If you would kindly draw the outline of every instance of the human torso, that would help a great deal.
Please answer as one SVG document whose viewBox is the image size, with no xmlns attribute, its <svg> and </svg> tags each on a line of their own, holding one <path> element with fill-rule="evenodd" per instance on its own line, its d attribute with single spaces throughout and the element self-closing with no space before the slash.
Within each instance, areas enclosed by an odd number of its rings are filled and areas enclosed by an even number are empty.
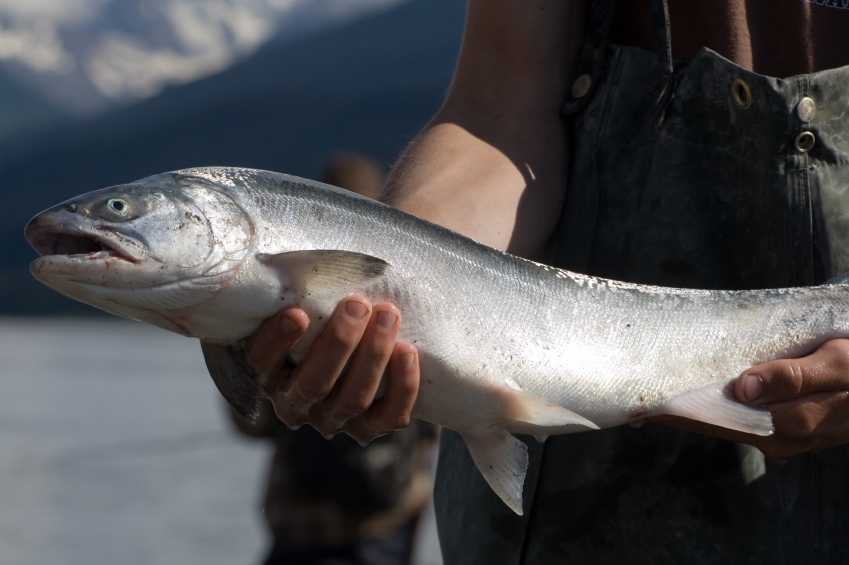
<svg viewBox="0 0 849 565">
<path fill-rule="evenodd" d="M 678 0 L 668 0 L 672 33 L 673 57 L 682 60 L 692 60 L 701 47 L 707 47 L 744 68 L 763 75 L 781 78 L 849 65 L 849 43 L 846 38 L 849 27 L 849 0 Z M 610 44 L 633 46 L 655 51 L 650 18 L 646 1 L 617 1 L 610 33 Z"/>
</svg>

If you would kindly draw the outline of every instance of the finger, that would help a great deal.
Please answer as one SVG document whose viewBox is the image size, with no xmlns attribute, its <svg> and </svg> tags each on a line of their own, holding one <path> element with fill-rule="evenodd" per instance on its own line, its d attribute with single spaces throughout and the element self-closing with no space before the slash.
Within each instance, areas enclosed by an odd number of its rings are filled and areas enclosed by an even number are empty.
<svg viewBox="0 0 849 565">
<path fill-rule="evenodd" d="M 420 379 L 419 357 L 416 349 L 412 344 L 400 343 L 395 345 L 390 361 L 385 395 L 374 403 L 368 412 L 350 422 L 346 431 L 361 443 L 370 441 L 376 437 L 408 426 L 412 419 L 418 395 Z"/>
<path fill-rule="evenodd" d="M 261 375 L 268 373 L 281 364 L 289 352 L 303 335 L 309 325 L 308 315 L 302 310 L 296 307 L 290 307 L 282 310 L 270 318 L 264 321 L 260 327 L 245 343 L 246 360 L 251 367 Z"/>
<path fill-rule="evenodd" d="M 750 404 L 764 404 L 786 401 L 813 393 L 849 389 L 849 340 L 840 339 L 827 342 L 809 356 L 798 359 L 777 360 L 754 367 L 742 373 L 735 383 L 735 392 L 739 401 Z"/>
<path fill-rule="evenodd" d="M 281 388 L 280 392 L 284 395 L 289 411 L 298 416 L 306 416 L 313 405 L 330 394 L 345 366 L 360 340 L 368 323 L 372 304 L 365 298 L 359 295 L 352 295 L 339 304 L 319 337 L 309 350 L 303 362 L 292 372 L 292 376 Z"/>
<path fill-rule="evenodd" d="M 334 433 L 342 428 L 346 422 L 366 411 L 371 406 L 392 354 L 401 320 L 400 311 L 392 303 L 384 303 L 374 307 L 366 329 L 358 345 L 344 376 L 326 401 L 328 405 L 327 414 L 321 430 L 325 434 Z"/>
</svg>

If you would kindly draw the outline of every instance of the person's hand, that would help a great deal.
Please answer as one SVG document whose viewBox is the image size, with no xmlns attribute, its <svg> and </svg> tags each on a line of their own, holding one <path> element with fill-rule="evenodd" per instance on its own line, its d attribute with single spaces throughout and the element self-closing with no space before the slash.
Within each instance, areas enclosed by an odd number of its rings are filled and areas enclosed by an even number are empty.
<svg viewBox="0 0 849 565">
<path fill-rule="evenodd" d="M 818 451 L 825 448 L 849 443 L 849 339 L 836 339 L 825 343 L 810 355 L 799 359 L 778 360 L 753 367 L 743 372 L 735 382 L 735 392 L 739 401 L 751 405 L 765 405 L 772 413 L 775 431 L 771 436 L 759 437 L 680 418 L 664 416 L 652 419 L 696 432 L 752 445 L 760 450 L 768 457 L 777 461 L 784 461 L 799 454 Z"/>
<path fill-rule="evenodd" d="M 262 385 L 280 420 L 292 428 L 309 423 L 328 438 L 343 430 L 363 445 L 379 436 L 407 426 L 411 420 L 419 385 L 418 351 L 411 344 L 395 342 L 401 320 L 401 313 L 393 304 L 386 302 L 373 306 L 364 296 L 352 295 L 340 302 L 324 329 L 300 365 L 294 367 L 286 361 L 286 356 L 304 334 L 309 324 L 307 313 L 296 307 L 288 307 L 267 320 L 246 343 L 247 362 L 261 375 Z M 381 398 L 376 398 L 383 375 L 387 375 L 385 393 Z"/>
</svg>

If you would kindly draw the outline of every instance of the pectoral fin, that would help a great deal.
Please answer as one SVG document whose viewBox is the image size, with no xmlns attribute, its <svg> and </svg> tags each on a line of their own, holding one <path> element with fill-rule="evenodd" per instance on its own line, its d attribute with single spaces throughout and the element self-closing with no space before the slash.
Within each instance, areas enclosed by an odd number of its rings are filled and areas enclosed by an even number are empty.
<svg viewBox="0 0 849 565">
<path fill-rule="evenodd" d="M 209 373 L 217 387 L 224 397 L 236 411 L 239 415 L 253 422 L 259 414 L 259 403 L 263 393 L 259 383 L 258 376 L 245 360 L 244 349 L 229 345 L 221 345 L 201 340 L 201 346 Z"/>
<path fill-rule="evenodd" d="M 771 413 L 767 408 L 760 406 L 751 406 L 740 403 L 735 397 L 730 385 L 714 384 L 685 393 L 674 398 L 652 414 L 663 414 L 679 416 L 738 431 L 763 436 L 771 435 L 774 431 Z"/>
<path fill-rule="evenodd" d="M 528 465 L 528 451 L 526 445 L 498 425 L 480 430 L 461 432 L 473 460 L 487 482 L 497 495 L 518 515 L 523 515 L 522 502 L 522 492 Z"/>
<path fill-rule="evenodd" d="M 388 267 L 388 263 L 381 259 L 372 256 L 354 252 L 335 250 L 311 250 L 290 252 L 271 255 L 267 254 L 256 254 L 257 260 L 276 271 L 284 287 L 284 292 L 292 294 L 300 294 L 303 299 L 312 294 L 331 295 L 346 295 L 374 279 L 382 276 Z"/>
</svg>

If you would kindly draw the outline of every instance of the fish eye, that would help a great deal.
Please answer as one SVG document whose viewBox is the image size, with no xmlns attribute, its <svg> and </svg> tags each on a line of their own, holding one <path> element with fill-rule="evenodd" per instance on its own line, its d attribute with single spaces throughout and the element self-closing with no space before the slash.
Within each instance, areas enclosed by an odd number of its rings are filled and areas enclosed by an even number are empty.
<svg viewBox="0 0 849 565">
<path fill-rule="evenodd" d="M 125 200 L 117 198 L 112 198 L 107 201 L 107 207 L 113 212 L 121 216 L 126 216 L 129 212 L 130 206 Z"/>
</svg>

